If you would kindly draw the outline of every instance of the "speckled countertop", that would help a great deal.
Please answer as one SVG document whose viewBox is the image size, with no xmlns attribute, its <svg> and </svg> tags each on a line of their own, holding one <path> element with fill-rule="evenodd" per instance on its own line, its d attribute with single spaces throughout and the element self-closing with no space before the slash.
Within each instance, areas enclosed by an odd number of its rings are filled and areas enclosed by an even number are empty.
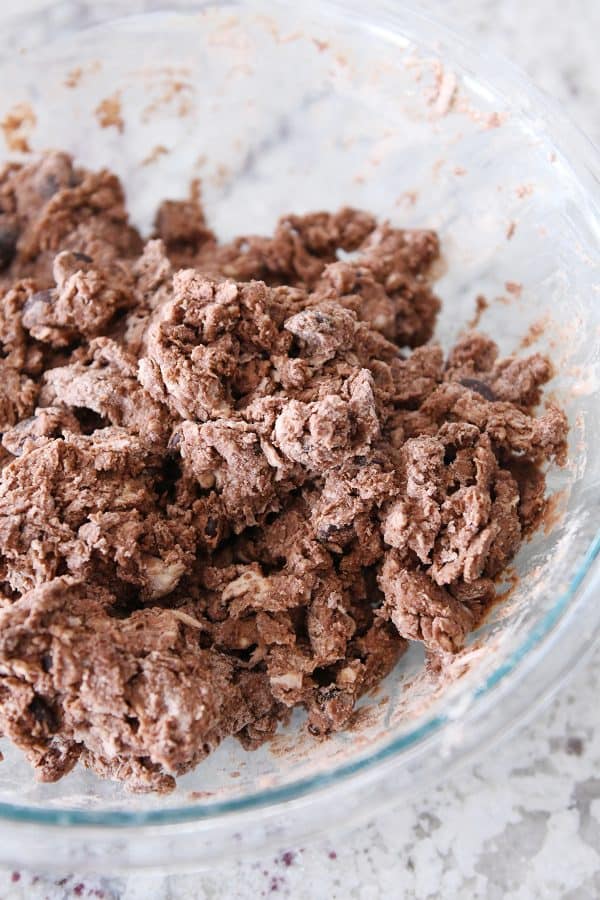
<svg viewBox="0 0 600 900">
<path fill-rule="evenodd" d="M 208 873 L 180 876 L 82 877 L 71 875 L 46 877 L 28 872 L 0 872 L 0 900 L 64 900 L 76 897 L 110 900 L 201 900 L 220 897 L 245 900 L 263 897 L 376 899 L 381 898 L 484 898 L 488 900 L 529 900 L 533 898 L 560 898 L 566 900 L 596 900 L 600 895 L 600 719 L 597 700 L 600 689 L 600 647 L 550 705 L 535 718 L 528 727 L 479 764 L 452 777 L 427 796 L 413 798 L 347 834 L 304 847 L 288 847 L 280 855 L 222 865 Z M 600 144 L 600 57 L 598 53 L 600 3 L 596 0 L 447 0 L 439 4 L 457 26 L 520 63 L 537 83 L 568 106 L 571 116 Z"/>
</svg>

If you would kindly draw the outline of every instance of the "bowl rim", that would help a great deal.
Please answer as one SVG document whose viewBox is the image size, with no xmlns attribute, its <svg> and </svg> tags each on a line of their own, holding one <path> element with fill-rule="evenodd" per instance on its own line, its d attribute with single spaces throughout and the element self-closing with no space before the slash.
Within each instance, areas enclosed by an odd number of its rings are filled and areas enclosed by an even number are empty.
<svg viewBox="0 0 600 900">
<path fill-rule="evenodd" d="M 392 41 L 395 33 L 412 41 L 465 73 L 464 57 L 468 58 L 480 84 L 488 82 L 497 95 L 510 100 L 510 108 L 543 131 L 570 166 L 575 181 L 584 191 L 600 234 L 600 152 L 557 103 L 536 87 L 519 67 L 500 54 L 485 47 L 485 54 L 453 27 L 437 9 L 434 14 L 407 0 L 374 0 L 365 8 L 360 0 L 304 0 L 302 11 L 320 18 L 342 16 L 351 24 Z M 584 655 L 600 632 L 600 604 L 586 636 L 575 635 L 578 608 L 600 588 L 600 528 L 568 585 L 553 606 L 514 651 L 490 673 L 474 692 L 472 703 L 461 718 L 462 725 L 479 724 L 489 715 L 474 747 L 459 751 L 450 747 L 449 755 L 439 756 L 437 774 L 467 760 L 502 732 L 522 722 L 541 702 L 556 691 L 577 659 Z M 429 716 L 410 732 L 396 738 L 364 758 L 338 765 L 329 771 L 297 779 L 281 787 L 265 788 L 241 798 L 157 809 L 130 811 L 114 809 L 99 811 L 65 807 L 45 808 L 0 802 L 0 824 L 33 825 L 85 833 L 132 829 L 138 834 L 142 828 L 193 824 L 203 828 L 226 816 L 253 813 L 253 819 L 280 809 L 282 805 L 319 795 L 328 803 L 336 789 L 347 789 L 360 780 L 374 781 L 386 776 L 401 751 L 411 749 L 417 754 L 436 754 L 442 744 L 444 729 L 456 721 L 452 716 L 441 713 Z M 490 712 L 491 706 L 510 693 L 534 671 L 550 646 L 560 642 L 571 646 L 571 655 L 536 684 L 535 697 L 525 691 L 508 725 Z M 78 34 L 123 18 L 138 18 L 139 14 L 115 17 L 110 3 L 99 9 L 95 19 L 73 29 Z M 167 4 L 169 13 L 190 13 L 189 3 Z M 280 7 L 295 6 L 293 0 L 273 0 Z M 195 8 L 221 5 L 208 1 Z M 429 41 L 424 36 L 429 29 L 434 33 Z M 444 41 L 443 51 L 435 44 Z M 253 0 L 239 0 L 244 5 Z"/>
</svg>

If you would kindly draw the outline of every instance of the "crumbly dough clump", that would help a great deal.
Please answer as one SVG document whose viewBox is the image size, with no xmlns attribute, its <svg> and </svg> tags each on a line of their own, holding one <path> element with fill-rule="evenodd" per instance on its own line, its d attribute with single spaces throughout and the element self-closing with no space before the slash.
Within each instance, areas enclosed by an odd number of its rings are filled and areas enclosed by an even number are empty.
<svg viewBox="0 0 600 900">
<path fill-rule="evenodd" d="M 552 366 L 542 355 L 500 359 L 493 340 L 468 332 L 446 356 L 432 338 L 439 302 L 430 285 L 439 247 L 435 233 L 395 228 L 355 209 L 282 217 L 272 237 L 245 236 L 221 245 L 207 226 L 196 189 L 188 201 L 165 201 L 157 212 L 154 236 L 145 243 L 128 221 L 122 188 L 114 174 L 78 169 L 66 154 L 51 153 L 28 165 L 9 164 L 0 173 L 0 464 L 0 729 L 27 755 L 41 780 L 57 780 L 79 762 L 136 790 L 167 790 L 227 736 L 234 735 L 250 750 L 269 738 L 295 705 L 304 706 L 314 736 L 346 727 L 358 699 L 390 673 L 410 641 L 422 641 L 436 666 L 460 650 L 495 598 L 495 581 L 542 515 L 545 499 L 544 465 L 565 462 L 567 424 L 563 411 L 551 404 L 536 412 Z"/>
</svg>

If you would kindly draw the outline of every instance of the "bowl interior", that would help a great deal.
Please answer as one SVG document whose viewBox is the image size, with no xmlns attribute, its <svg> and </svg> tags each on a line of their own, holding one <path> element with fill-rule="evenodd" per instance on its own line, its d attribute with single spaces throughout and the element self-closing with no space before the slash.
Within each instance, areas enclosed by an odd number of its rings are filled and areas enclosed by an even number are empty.
<svg viewBox="0 0 600 900">
<path fill-rule="evenodd" d="M 56 785 L 37 785 L 19 753 L 5 746 L 0 775 L 0 802 L 34 810 L 98 812 L 172 816 L 186 806 L 208 812 L 256 801 L 360 765 L 391 747 L 400 755 L 440 724 L 439 717 L 455 716 L 548 630 L 587 559 L 594 530 L 593 500 L 599 495 L 600 455 L 587 451 L 598 442 L 599 317 L 598 212 L 543 116 L 529 110 L 527 96 L 510 96 L 459 46 L 398 5 L 388 21 L 383 4 L 371 22 L 358 4 L 238 2 L 206 5 L 181 3 L 168 13 L 148 4 L 109 3 L 102 13 L 87 3 L 52 5 L 25 38 L 28 48 L 20 54 L 0 49 L 0 120 L 17 110 L 23 124 L 0 145 L 0 159 L 28 157 L 19 150 L 66 149 L 88 168 L 108 166 L 122 177 L 134 221 L 147 233 L 159 200 L 187 196 L 191 178 L 200 178 L 209 222 L 223 239 L 247 232 L 270 232 L 279 214 L 352 205 L 363 207 L 398 225 L 436 228 L 441 236 L 445 262 L 436 288 L 444 303 L 436 335 L 447 347 L 474 317 L 478 294 L 488 301 L 479 324 L 507 352 L 547 352 L 558 372 L 547 393 L 567 409 L 571 427 L 568 465 L 548 476 L 554 511 L 545 528 L 521 549 L 506 584 L 507 597 L 456 660 L 454 676 L 441 684 L 423 674 L 423 655 L 415 645 L 375 696 L 367 697 L 354 729 L 320 744 L 303 731 L 299 712 L 271 744 L 249 755 L 231 739 L 166 797 L 132 795 L 79 769 Z M 14 36 L 24 35 L 22 23 L 14 22 Z"/>
</svg>

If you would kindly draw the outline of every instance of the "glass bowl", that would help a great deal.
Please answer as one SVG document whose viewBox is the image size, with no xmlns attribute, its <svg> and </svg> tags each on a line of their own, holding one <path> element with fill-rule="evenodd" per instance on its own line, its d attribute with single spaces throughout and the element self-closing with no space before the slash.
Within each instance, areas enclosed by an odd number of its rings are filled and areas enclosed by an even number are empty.
<svg viewBox="0 0 600 900">
<path fill-rule="evenodd" d="M 210 223 L 222 238 L 249 232 L 269 232 L 280 213 L 355 204 L 401 225 L 434 227 L 441 234 L 445 263 L 436 288 L 444 301 L 437 334 L 446 347 L 474 315 L 477 294 L 489 300 L 479 324 L 507 351 L 533 349 L 549 353 L 558 371 L 549 392 L 567 411 L 571 427 L 568 465 L 549 474 L 553 514 L 518 554 L 507 583 L 507 598 L 472 638 L 443 684 L 424 674 L 422 653 L 414 646 L 375 696 L 366 697 L 354 728 L 320 743 L 303 731 L 301 714 L 268 745 L 250 755 L 231 739 L 167 796 L 133 795 L 80 769 L 57 784 L 37 785 L 19 753 L 8 747 L 0 771 L 0 864 L 71 869 L 199 868 L 224 857 L 302 840 L 365 815 L 411 791 L 425 791 L 445 777 L 455 764 L 496 749 L 497 742 L 550 694 L 591 646 L 600 626 L 597 516 L 600 480 L 600 370 L 599 163 L 597 153 L 576 128 L 505 61 L 479 51 L 432 17 L 396 0 L 297 3 L 250 0 L 170 3 L 78 0 L 3 13 L 0 46 L 0 119 L 17 114 L 22 124 L 0 156 L 19 158 L 24 149 L 65 148 L 87 167 L 109 166 L 123 178 L 135 222 L 147 232 L 159 199 L 187 196 L 190 178 L 200 176 Z"/>
</svg>

